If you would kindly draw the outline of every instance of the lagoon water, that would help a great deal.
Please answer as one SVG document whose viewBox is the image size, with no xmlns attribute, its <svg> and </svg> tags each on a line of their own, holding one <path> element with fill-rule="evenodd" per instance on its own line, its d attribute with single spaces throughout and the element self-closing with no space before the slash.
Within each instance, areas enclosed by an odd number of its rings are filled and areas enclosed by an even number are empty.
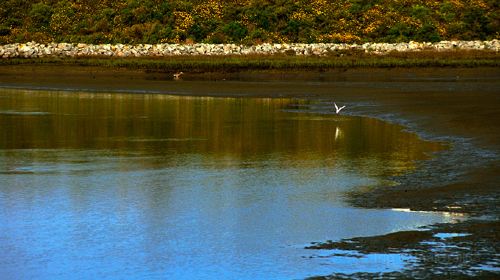
<svg viewBox="0 0 500 280">
<path fill-rule="evenodd" d="M 400 270 L 410 261 L 403 256 L 384 255 L 367 257 L 329 257 L 328 253 L 303 249 L 311 242 L 388 233 L 440 222 L 449 222 L 450 218 L 439 214 L 353 208 L 343 201 L 345 192 L 371 186 L 390 187 L 389 177 L 415 170 L 416 162 L 445 147 L 437 143 L 426 142 L 394 125 L 373 119 L 341 115 L 313 113 L 309 108 L 317 101 L 283 98 L 253 98 L 189 97 L 149 94 L 14 90 L 0 89 L 0 274 L 3 279 L 294 279 L 337 272 L 380 271 Z M 323 101 L 322 106 L 333 108 L 333 104 Z"/>
</svg>

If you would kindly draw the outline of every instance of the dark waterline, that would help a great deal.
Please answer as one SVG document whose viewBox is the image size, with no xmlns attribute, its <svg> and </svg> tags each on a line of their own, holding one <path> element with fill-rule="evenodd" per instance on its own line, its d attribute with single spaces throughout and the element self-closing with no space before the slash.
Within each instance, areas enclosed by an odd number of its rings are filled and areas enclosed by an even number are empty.
<svg viewBox="0 0 500 280">
<path fill-rule="evenodd" d="M 310 113 L 315 102 L 298 99 L 182 97 L 155 95 L 113 94 L 0 90 L 0 246 L 2 253 L 0 272 L 9 279 L 39 279 L 72 278 L 75 274 L 82 278 L 166 278 L 287 279 L 341 272 L 401 270 L 411 260 L 401 255 L 385 255 L 362 258 L 326 258 L 302 248 L 310 242 L 387 233 L 439 222 L 450 222 L 452 218 L 436 213 L 419 213 L 351 208 L 342 201 L 344 191 L 375 185 L 390 186 L 386 178 L 415 170 L 415 162 L 445 148 L 440 143 L 426 142 L 396 126 L 373 119 Z"/>
</svg>

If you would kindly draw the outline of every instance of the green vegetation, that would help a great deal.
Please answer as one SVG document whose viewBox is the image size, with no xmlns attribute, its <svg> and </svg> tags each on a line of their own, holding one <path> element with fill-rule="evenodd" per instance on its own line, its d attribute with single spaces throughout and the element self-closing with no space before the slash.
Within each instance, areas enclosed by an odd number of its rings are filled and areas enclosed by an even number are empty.
<svg viewBox="0 0 500 280">
<path fill-rule="evenodd" d="M 37 58 L 29 59 L 19 58 L 4 60 L 0 60 L 0 65 L 16 65 L 20 64 L 94 66 L 105 67 L 117 67 L 165 72 L 172 72 L 180 70 L 194 72 L 226 72 L 246 70 L 303 70 L 307 69 L 324 70 L 338 68 L 367 67 L 476 67 L 480 66 L 499 67 L 500 61 L 496 53 L 487 51 L 449 51 L 445 52 L 421 51 L 423 52 L 392 53 L 385 55 L 375 55 L 365 54 L 361 52 L 343 53 L 339 56 L 333 54 L 329 56 L 298 56 L 276 55 L 260 55 L 208 56 L 177 56 L 158 58 L 111 58 L 107 57 L 67 58 Z"/>
<path fill-rule="evenodd" d="M 405 0 L 311 0 L 227 0 L 223 1 L 211 0 L 206 1 L 196 0 L 54 0 L 3 0 L 0 6 L 0 44 L 16 42 L 36 41 L 41 43 L 53 42 L 114 43 L 189 43 L 193 42 L 254 44 L 265 42 L 300 42 L 304 43 L 321 42 L 369 42 L 434 41 L 447 39 L 470 40 L 499 38 L 500 24 L 500 2 L 496 0 Z"/>
</svg>

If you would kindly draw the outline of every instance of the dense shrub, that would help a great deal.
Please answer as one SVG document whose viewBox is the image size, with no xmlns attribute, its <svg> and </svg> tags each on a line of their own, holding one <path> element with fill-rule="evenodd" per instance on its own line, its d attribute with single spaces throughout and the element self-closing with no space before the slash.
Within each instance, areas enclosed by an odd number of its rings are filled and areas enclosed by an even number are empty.
<svg viewBox="0 0 500 280">
<path fill-rule="evenodd" d="M 223 31 L 224 33 L 228 38 L 231 42 L 238 42 L 242 40 L 246 35 L 247 33 L 247 29 L 239 23 L 237 22 L 231 22 L 229 23 L 223 27 Z"/>
<path fill-rule="evenodd" d="M 462 39 L 466 40 L 499 38 L 500 25 L 499 0 L 447 0 L 443 1 L 425 0 L 275 0 L 174 0 L 168 1 L 156 0 L 4 0 L 0 6 L 0 38 L 2 42 L 22 42 L 30 40 L 51 40 L 60 41 L 143 43 L 186 42 L 237 43 L 252 44 L 266 42 L 353 42 L 382 41 L 397 42 L 413 40 L 422 41 L 435 41 L 445 39 Z"/>
<path fill-rule="evenodd" d="M 49 27 L 50 21 L 52 14 L 52 7 L 43 3 L 37 3 L 32 6 L 30 11 L 29 14 L 29 18 L 31 19 L 32 27 L 36 30 L 45 30 Z"/>
<path fill-rule="evenodd" d="M 0 25 L 0 36 L 5 36 L 10 35 L 11 31 L 9 27 L 4 25 Z"/>
</svg>

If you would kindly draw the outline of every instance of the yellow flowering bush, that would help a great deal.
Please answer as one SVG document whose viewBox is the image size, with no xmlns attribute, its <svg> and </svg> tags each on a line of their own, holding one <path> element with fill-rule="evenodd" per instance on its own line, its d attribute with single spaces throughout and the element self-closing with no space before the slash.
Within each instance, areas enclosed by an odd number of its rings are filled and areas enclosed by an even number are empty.
<svg viewBox="0 0 500 280">
<path fill-rule="evenodd" d="M 172 14 L 174 14 L 175 22 L 175 29 L 179 30 L 180 31 L 186 31 L 190 28 L 191 28 L 194 23 L 194 21 L 192 15 L 186 12 L 180 11 L 176 11 Z"/>
<path fill-rule="evenodd" d="M 205 20 L 208 19 L 221 19 L 222 17 L 222 11 L 223 5 L 222 7 L 221 1 L 215 0 L 207 0 L 209 1 L 205 1 L 201 4 L 196 6 L 194 10 L 194 14 L 198 17 Z"/>
</svg>

